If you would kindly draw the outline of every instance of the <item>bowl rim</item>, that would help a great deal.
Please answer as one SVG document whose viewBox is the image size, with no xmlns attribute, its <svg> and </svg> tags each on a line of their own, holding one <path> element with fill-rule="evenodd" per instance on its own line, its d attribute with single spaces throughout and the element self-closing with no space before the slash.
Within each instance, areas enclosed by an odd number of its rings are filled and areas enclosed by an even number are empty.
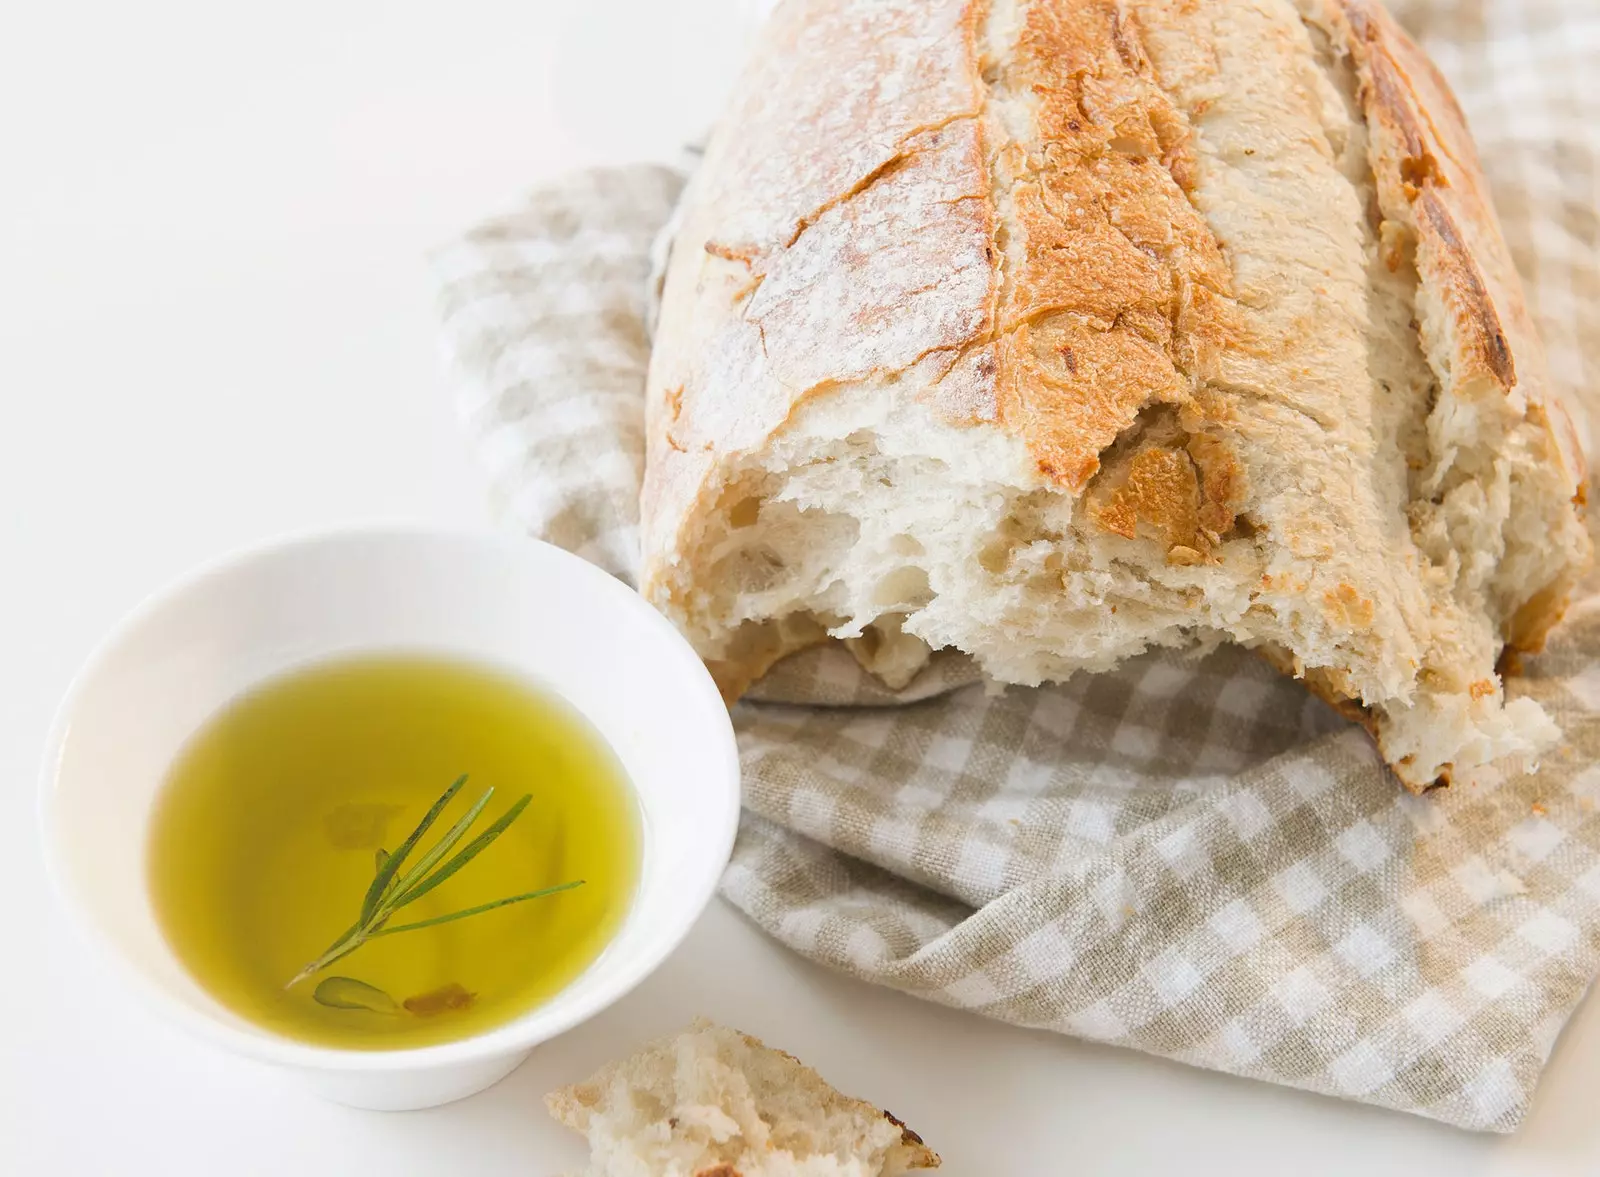
<svg viewBox="0 0 1600 1177">
<path fill-rule="evenodd" d="M 472 1063 L 527 1050 L 601 1013 L 647 978 L 677 949 L 708 906 L 732 854 L 741 809 L 741 773 L 734 730 L 721 695 L 704 663 L 670 622 L 626 583 L 576 554 L 542 540 L 500 532 L 404 523 L 353 524 L 293 531 L 240 546 L 196 565 L 149 593 L 117 621 L 94 646 L 71 679 L 52 717 L 39 774 L 36 816 L 46 874 L 80 941 L 152 1010 L 197 1037 L 259 1061 L 301 1069 L 354 1073 L 415 1072 Z M 598 958 L 558 993 L 578 998 L 552 1017 L 549 1001 L 503 1024 L 459 1040 L 395 1049 L 327 1048 L 284 1036 L 262 1026 L 249 1030 L 226 1022 L 180 999 L 134 964 L 102 933 L 69 879 L 54 801 L 63 751 L 82 694 L 120 647 L 166 605 L 213 578 L 303 548 L 373 540 L 447 542 L 487 547 L 504 560 L 546 559 L 564 575 L 588 581 L 592 594 L 606 602 L 601 608 L 632 612 L 665 639 L 664 647 L 680 667 L 683 697 L 716 704 L 708 712 L 723 719 L 710 725 L 717 744 L 707 755 L 721 764 L 722 806 L 715 819 L 701 823 L 708 845 L 693 859 L 704 867 L 693 877 L 674 880 L 677 916 L 669 930 L 598 986 L 588 979 Z"/>
</svg>

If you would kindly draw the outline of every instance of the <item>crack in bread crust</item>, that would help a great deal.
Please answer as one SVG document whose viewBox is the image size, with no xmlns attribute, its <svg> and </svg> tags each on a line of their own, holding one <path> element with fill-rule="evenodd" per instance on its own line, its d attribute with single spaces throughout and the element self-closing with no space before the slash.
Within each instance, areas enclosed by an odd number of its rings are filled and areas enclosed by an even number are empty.
<svg viewBox="0 0 1600 1177">
<path fill-rule="evenodd" d="M 1028 5 L 1003 77 L 1007 91 L 1032 95 L 1029 138 L 1001 146 L 1002 173 L 1008 176 L 1013 268 L 997 315 L 1001 332 L 995 376 L 999 420 L 1022 438 L 1045 477 L 1080 493 L 1100 467 L 1100 455 L 1150 403 L 1194 404 L 1194 379 L 1179 367 L 1182 358 L 1235 339 L 1218 311 L 1232 284 L 1218 244 L 1185 193 L 1195 171 L 1187 121 L 1156 82 L 1134 17 L 1113 2 Z"/>
</svg>

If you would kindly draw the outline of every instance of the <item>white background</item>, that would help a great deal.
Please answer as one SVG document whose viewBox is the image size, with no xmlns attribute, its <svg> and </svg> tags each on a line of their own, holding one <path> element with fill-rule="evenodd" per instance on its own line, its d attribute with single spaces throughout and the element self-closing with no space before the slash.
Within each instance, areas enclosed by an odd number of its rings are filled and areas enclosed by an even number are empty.
<svg viewBox="0 0 1600 1177">
<path fill-rule="evenodd" d="M 843 1089 L 882 1102 L 925 1133 L 955 1176 L 1034 1177 L 1058 1173 L 1524 1175 L 1600 1173 L 1600 1008 L 1590 1005 L 1564 1035 L 1530 1120 L 1516 1139 L 1475 1138 L 1431 1123 L 984 1022 L 831 976 L 769 943 L 719 901 L 663 970 L 612 1011 L 550 1045 L 493 1091 L 443 1110 L 383 1115 L 324 1105 L 264 1072 L 182 1039 L 117 990 L 64 929 L 41 873 L 32 817 L 38 755 L 54 703 L 98 636 L 140 598 L 203 557 L 282 531 L 375 518 L 486 527 L 483 493 L 439 387 L 424 253 L 554 170 L 593 160 L 670 155 L 712 112 L 740 42 L 734 0 L 631 0 L 548 2 L 186 4 L 153 0 L 136 4 L 10 4 L 0 28 L 0 989 L 0 1175 L 499 1174 L 538 1177 L 576 1167 L 581 1152 L 542 1112 L 541 1093 L 702 1012 L 798 1052 Z"/>
</svg>

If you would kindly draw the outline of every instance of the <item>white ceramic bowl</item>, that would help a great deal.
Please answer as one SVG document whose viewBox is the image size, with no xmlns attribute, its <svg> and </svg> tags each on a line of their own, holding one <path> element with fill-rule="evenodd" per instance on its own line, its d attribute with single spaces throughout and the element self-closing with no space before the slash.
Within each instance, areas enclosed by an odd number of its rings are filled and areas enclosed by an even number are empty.
<svg viewBox="0 0 1600 1177">
<path fill-rule="evenodd" d="M 95 652 L 67 694 L 50 737 L 42 775 L 41 813 L 48 863 L 67 905 L 92 941 L 107 950 L 118 974 L 147 993 L 175 1021 L 228 1050 L 289 1069 L 333 1100 L 366 1108 L 399 1109 L 436 1105 L 481 1090 L 513 1070 L 533 1047 L 600 1011 L 646 977 L 679 943 L 706 905 L 730 854 L 739 807 L 739 768 L 729 716 L 700 660 L 666 621 L 626 586 L 583 560 L 546 544 L 491 536 L 364 529 L 285 541 L 253 549 L 193 574 L 140 607 Z M 169 949 L 155 920 L 146 885 L 147 824 L 154 798 L 178 749 L 203 722 L 237 694 L 289 668 L 341 654 L 385 649 L 431 652 L 494 663 L 543 682 L 575 705 L 602 733 L 627 769 L 642 811 L 643 861 L 636 901 L 616 939 L 574 983 L 538 1009 L 492 1031 L 452 1043 L 392 1051 L 331 1050 L 279 1037 L 232 1014 L 202 991 Z"/>
</svg>

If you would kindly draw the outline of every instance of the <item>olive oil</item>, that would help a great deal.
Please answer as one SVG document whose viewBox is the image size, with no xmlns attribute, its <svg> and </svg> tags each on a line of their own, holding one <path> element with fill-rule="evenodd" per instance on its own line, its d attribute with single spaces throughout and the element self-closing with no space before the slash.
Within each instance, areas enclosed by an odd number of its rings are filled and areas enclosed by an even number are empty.
<svg viewBox="0 0 1600 1177">
<path fill-rule="evenodd" d="M 153 907 L 170 945 L 201 987 L 240 1017 L 286 1036 L 333 1047 L 382 1049 L 417 1046 L 470 1036 L 523 1014 L 568 985 L 598 956 L 626 916 L 636 884 L 641 850 L 637 807 L 621 766 L 598 733 L 563 700 L 514 676 L 479 665 L 424 656 L 384 655 L 322 663 L 275 679 L 235 701 L 207 723 L 179 754 L 153 814 L 147 859 Z M 470 779 L 419 844 L 411 862 L 458 820 L 490 785 L 496 792 L 467 840 L 529 793 L 533 799 L 503 833 L 449 878 L 395 915 L 393 925 L 416 922 L 579 879 L 581 886 L 452 921 L 372 940 L 291 988 L 285 985 L 352 926 L 384 852 L 393 854 L 449 785 L 465 773 Z"/>
</svg>

